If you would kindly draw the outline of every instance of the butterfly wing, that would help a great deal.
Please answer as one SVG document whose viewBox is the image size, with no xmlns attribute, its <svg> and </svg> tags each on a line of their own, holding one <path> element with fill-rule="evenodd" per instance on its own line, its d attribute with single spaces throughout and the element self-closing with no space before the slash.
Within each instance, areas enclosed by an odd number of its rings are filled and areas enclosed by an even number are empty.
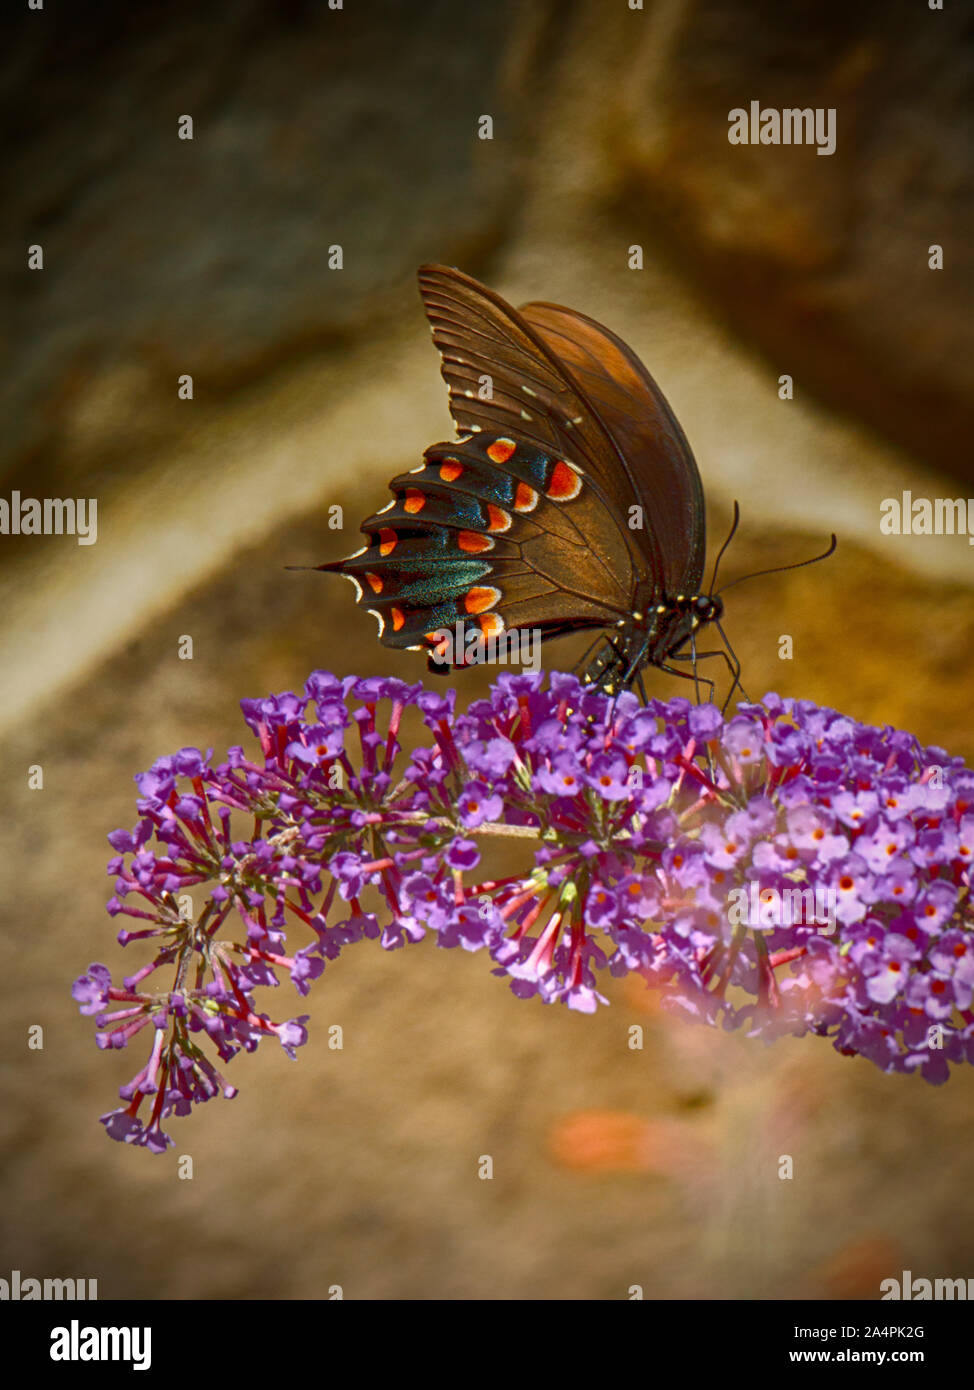
<svg viewBox="0 0 974 1390">
<path fill-rule="evenodd" d="M 630 349 L 602 325 L 574 311 L 547 303 L 531 303 L 518 312 L 470 277 L 450 267 L 424 266 L 419 271 L 420 288 L 450 395 L 450 410 L 460 430 L 510 430 L 541 448 L 566 454 L 581 466 L 623 532 L 637 575 L 650 579 L 654 596 L 700 590 L 705 552 L 704 499 L 699 475 L 691 450 L 663 394 Z M 640 506 L 642 526 L 630 527 L 630 506 Z M 488 379 L 491 395 L 484 399 L 484 378 Z"/>
<path fill-rule="evenodd" d="M 652 574 L 663 574 L 662 591 L 670 595 L 699 593 L 702 582 L 706 549 L 704 491 L 689 443 L 661 390 L 629 347 L 607 328 L 578 312 L 553 304 L 532 302 L 519 312 L 570 372 L 615 445 L 629 483 L 643 510 L 641 540 L 645 536 L 647 559 Z"/>
<path fill-rule="evenodd" d="M 475 636 L 495 637 L 505 630 L 537 628 L 544 637 L 580 628 L 601 628 L 615 624 L 631 610 L 629 580 L 605 559 L 613 540 L 612 528 L 587 490 L 579 468 L 514 438 L 482 434 L 427 449 L 423 466 L 392 480 L 393 501 L 361 524 L 368 543 L 356 556 L 319 567 L 340 572 L 355 582 L 359 603 L 378 618 L 382 643 L 397 648 L 436 647 L 436 633 L 460 623 Z M 597 561 L 592 558 L 600 526 L 604 529 Z M 615 559 L 625 570 L 626 552 L 617 545 Z"/>
<path fill-rule="evenodd" d="M 421 467 L 392 481 L 393 502 L 361 524 L 368 543 L 357 555 L 319 567 L 340 572 L 355 583 L 361 604 L 378 618 L 382 643 L 398 648 L 434 647 L 439 632 L 460 622 L 488 636 L 519 628 L 539 628 L 543 637 L 625 623 L 632 614 L 637 587 L 648 582 L 651 596 L 697 589 L 703 562 L 703 497 L 693 457 L 663 396 L 626 345 L 593 321 L 557 305 L 530 304 L 520 313 L 475 280 L 450 267 L 424 266 L 419 271 L 420 288 L 461 441 L 428 449 Z"/>
</svg>

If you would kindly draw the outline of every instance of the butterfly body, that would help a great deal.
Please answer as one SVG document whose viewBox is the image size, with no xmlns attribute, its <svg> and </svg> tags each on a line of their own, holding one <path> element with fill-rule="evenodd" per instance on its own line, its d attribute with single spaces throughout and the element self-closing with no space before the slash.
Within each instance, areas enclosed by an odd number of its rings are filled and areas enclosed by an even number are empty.
<svg viewBox="0 0 974 1390">
<path fill-rule="evenodd" d="M 600 647 L 581 673 L 583 681 L 611 694 L 631 685 L 645 666 L 649 665 L 669 671 L 668 661 L 681 660 L 687 646 L 700 627 L 709 622 L 719 621 L 723 611 L 721 599 L 703 594 L 693 595 L 659 596 L 646 584 L 635 597 L 632 613 Z"/>
<path fill-rule="evenodd" d="M 487 288 L 452 268 L 429 266 L 420 269 L 420 284 L 460 439 L 428 447 L 420 467 L 391 480 L 392 501 L 361 524 L 367 545 L 353 557 L 319 566 L 353 580 L 362 606 L 377 618 L 383 644 L 400 649 L 426 649 L 434 658 L 441 653 L 444 632 L 461 623 L 487 641 L 518 630 L 535 629 L 543 640 L 586 629 L 606 631 L 606 639 L 582 677 L 608 692 L 638 682 L 644 666 L 665 667 L 689 645 L 693 656 L 697 628 L 721 617 L 720 599 L 701 593 L 705 553 L 704 498 L 693 455 L 665 398 L 633 353 L 612 332 L 575 311 L 540 302 L 515 310 Z"/>
</svg>

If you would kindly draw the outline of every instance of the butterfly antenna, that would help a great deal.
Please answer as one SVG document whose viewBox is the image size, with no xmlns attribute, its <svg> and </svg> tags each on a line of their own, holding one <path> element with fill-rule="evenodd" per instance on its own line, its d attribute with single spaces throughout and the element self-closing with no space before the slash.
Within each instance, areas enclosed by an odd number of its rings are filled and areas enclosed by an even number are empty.
<svg viewBox="0 0 974 1390">
<path fill-rule="evenodd" d="M 738 503 L 735 499 L 734 504 L 734 515 L 730 531 L 721 548 L 715 560 L 711 583 L 709 593 L 713 595 L 719 564 L 722 557 L 730 543 L 735 533 L 739 523 L 740 517 L 740 512 Z"/>
<path fill-rule="evenodd" d="M 719 592 L 723 593 L 748 579 L 800 568 L 823 560 L 832 555 L 837 546 L 837 538 L 834 532 L 831 536 L 830 546 L 821 554 L 804 561 L 782 566 L 774 567 L 742 576 L 728 584 Z"/>
</svg>

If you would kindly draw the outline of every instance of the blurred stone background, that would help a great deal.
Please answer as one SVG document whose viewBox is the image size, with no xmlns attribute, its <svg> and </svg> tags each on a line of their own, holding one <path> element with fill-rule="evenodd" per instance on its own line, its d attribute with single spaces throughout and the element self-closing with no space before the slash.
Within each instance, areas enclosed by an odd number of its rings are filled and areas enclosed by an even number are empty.
<svg viewBox="0 0 974 1390">
<path fill-rule="evenodd" d="M 5 109 L 2 495 L 98 497 L 98 544 L 57 537 L 0 537 L 3 923 L 7 959 L 2 1058 L 2 1273 L 98 1278 L 101 1297 L 324 1297 L 335 1283 L 351 1298 L 621 1298 L 637 1283 L 649 1298 L 876 1297 L 882 1277 L 974 1275 L 968 1148 L 974 1078 L 960 1074 L 939 1090 L 840 1057 L 815 1038 L 765 1047 L 671 1021 L 644 992 L 619 988 L 595 1019 L 515 1001 L 480 958 L 423 945 L 387 955 L 368 943 L 346 953 L 310 996 L 311 1039 L 297 1064 L 269 1049 L 230 1068 L 241 1094 L 171 1128 L 196 1177 L 178 1182 L 175 1161 L 109 1143 L 96 1121 L 142 1058 L 99 1055 L 69 996 L 70 981 L 94 959 L 131 969 L 105 913 L 107 831 L 133 821 L 133 774 L 184 743 L 222 749 L 244 737 L 238 698 L 298 686 L 313 667 L 422 678 L 422 658 L 386 654 L 335 579 L 283 570 L 357 548 L 356 521 L 382 501 L 387 479 L 452 430 L 413 278 L 423 259 L 458 264 L 513 300 L 559 300 L 602 320 L 633 346 L 666 392 L 695 448 L 718 538 L 738 497 L 744 517 L 723 576 L 806 557 L 838 531 L 840 550 L 827 564 L 735 589 L 726 620 L 753 696 L 770 689 L 830 703 L 865 721 L 897 724 L 970 759 L 974 554 L 965 538 L 881 536 L 882 498 L 971 494 L 972 17 L 904 2 L 775 6 L 770 0 L 553 0 L 549 3 L 354 3 L 48 4 L 6 21 L 0 79 Z M 750 102 L 837 108 L 837 152 L 728 144 L 727 111 Z M 328 530 L 327 507 L 344 505 L 346 532 Z M 345 1028 L 344 1052 L 324 1046 L 331 1022 Z M 44 765 L 44 791 L 27 791 L 26 768 Z M 795 1156 L 795 1180 L 777 1179 L 778 1154 Z M 631 1023 L 646 1027 L 645 1051 L 627 1049 Z M 25 269 L 31 244 L 44 245 L 44 271 Z M 477 1179 L 480 1154 L 494 1155 L 495 1181 Z M 179 374 L 193 374 L 194 400 L 176 398 Z M 27 1027 L 40 1023 L 45 1049 L 26 1050 Z M 794 637 L 794 661 L 777 660 L 780 634 Z M 794 376 L 794 401 L 777 398 L 780 374 Z M 193 635 L 194 661 L 177 660 L 180 635 Z M 476 138 L 480 115 L 493 116 L 494 140 Z M 176 138 L 181 115 L 193 115 L 194 140 Z M 927 268 L 932 243 L 944 246 L 944 270 Z M 630 246 L 644 247 L 644 269 L 628 269 Z"/>
</svg>

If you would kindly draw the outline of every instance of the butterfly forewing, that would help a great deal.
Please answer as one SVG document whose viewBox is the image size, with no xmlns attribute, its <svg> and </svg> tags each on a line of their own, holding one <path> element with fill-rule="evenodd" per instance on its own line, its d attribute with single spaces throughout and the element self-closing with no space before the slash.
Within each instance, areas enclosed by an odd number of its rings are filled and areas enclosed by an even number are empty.
<svg viewBox="0 0 974 1390">
<path fill-rule="evenodd" d="M 638 551 L 614 494 L 618 461 L 610 435 L 605 432 L 569 374 L 537 333 L 502 299 L 471 278 L 447 267 L 425 266 L 419 270 L 420 289 L 435 344 L 441 355 L 441 370 L 448 387 L 450 411 L 459 430 L 510 435 L 556 457 L 568 457 L 587 472 L 594 494 L 600 497 L 632 558 L 634 568 L 638 567 Z"/>
<path fill-rule="evenodd" d="M 626 489 L 626 483 L 641 510 L 630 517 L 654 577 L 660 577 L 659 591 L 670 594 L 699 592 L 705 563 L 705 514 L 702 484 L 689 444 L 662 392 L 630 349 L 608 329 L 580 313 L 552 304 L 538 302 L 522 306 L 520 313 L 570 371 L 605 431 L 612 437 L 621 465 L 617 477 L 620 505 L 629 508 L 633 500 Z"/>
<path fill-rule="evenodd" d="M 516 310 L 476 281 L 448 267 L 424 266 L 419 271 L 420 288 L 449 391 L 451 413 L 460 429 L 510 430 L 521 438 L 572 456 L 592 478 L 594 487 L 626 531 L 636 573 L 651 580 L 656 594 L 697 591 L 702 578 L 705 552 L 703 491 L 695 461 L 676 418 L 655 382 L 629 348 L 607 329 L 576 311 L 540 301 Z M 488 378 L 491 396 L 483 399 L 484 378 Z"/>
</svg>

